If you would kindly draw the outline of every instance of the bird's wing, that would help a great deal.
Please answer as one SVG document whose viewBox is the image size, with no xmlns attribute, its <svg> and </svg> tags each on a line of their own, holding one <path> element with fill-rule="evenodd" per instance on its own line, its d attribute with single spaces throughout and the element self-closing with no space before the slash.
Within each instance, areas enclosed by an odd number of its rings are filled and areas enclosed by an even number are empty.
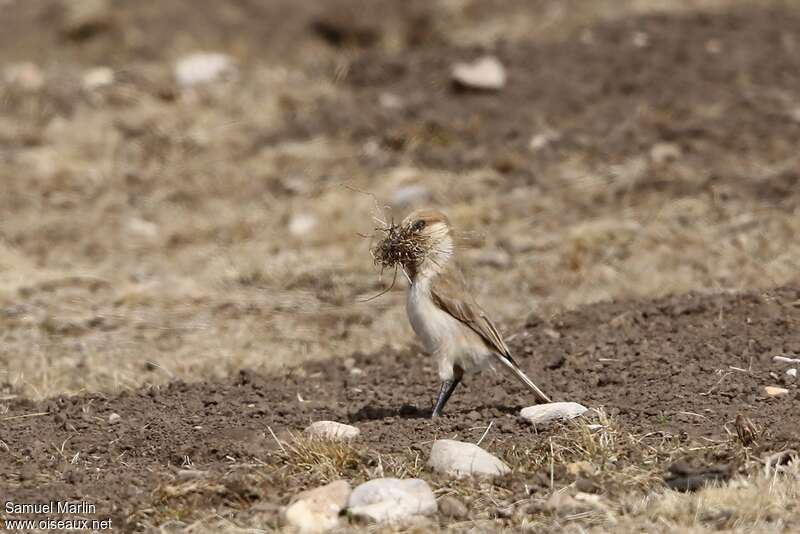
<svg viewBox="0 0 800 534">
<path fill-rule="evenodd" d="M 461 272 L 457 267 L 453 266 L 446 276 L 441 275 L 434 278 L 431 285 L 431 295 L 434 302 L 438 307 L 466 325 L 480 336 L 497 357 L 500 362 L 513 373 L 513 375 L 535 393 L 540 402 L 549 403 L 550 399 L 535 383 L 528 378 L 513 359 L 509 350 L 495 326 L 467 289 L 466 283 Z"/>
<path fill-rule="evenodd" d="M 489 347 L 499 354 L 513 361 L 509 350 L 498 330 L 482 308 L 478 304 L 468 290 L 462 272 L 456 267 L 451 267 L 445 277 L 442 275 L 434 277 L 431 286 L 431 295 L 434 302 L 438 307 L 466 325 L 481 337 Z"/>
</svg>

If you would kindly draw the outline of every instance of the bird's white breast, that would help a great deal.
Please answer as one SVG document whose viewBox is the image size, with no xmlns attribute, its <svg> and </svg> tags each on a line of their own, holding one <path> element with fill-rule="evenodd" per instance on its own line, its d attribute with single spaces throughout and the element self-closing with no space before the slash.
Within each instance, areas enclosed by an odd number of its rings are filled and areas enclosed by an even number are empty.
<svg viewBox="0 0 800 534">
<path fill-rule="evenodd" d="M 457 321 L 447 313 L 440 309 L 432 300 L 429 280 L 424 279 L 411 284 L 407 296 L 407 313 L 413 329 L 427 350 L 433 353 L 438 351 L 447 340 L 458 333 L 459 325 Z"/>
<path fill-rule="evenodd" d="M 412 327 L 427 351 L 434 355 L 438 363 L 440 377 L 444 380 L 452 378 L 453 372 L 453 365 L 458 364 L 465 372 L 471 372 L 490 365 L 489 359 L 491 354 L 479 336 L 468 327 L 435 304 L 431 296 L 429 279 L 419 279 L 410 286 L 407 296 L 407 313 Z"/>
</svg>

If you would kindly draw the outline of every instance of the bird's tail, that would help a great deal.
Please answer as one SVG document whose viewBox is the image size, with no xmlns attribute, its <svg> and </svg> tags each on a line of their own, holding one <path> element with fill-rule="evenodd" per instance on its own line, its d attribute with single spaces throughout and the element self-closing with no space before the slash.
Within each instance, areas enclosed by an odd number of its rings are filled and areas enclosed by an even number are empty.
<svg viewBox="0 0 800 534">
<path fill-rule="evenodd" d="M 498 355 L 498 359 L 503 363 L 505 367 L 509 369 L 516 378 L 530 389 L 541 403 L 550 403 L 551 401 L 537 385 L 533 381 L 529 379 L 514 361 L 510 358 Z"/>
</svg>

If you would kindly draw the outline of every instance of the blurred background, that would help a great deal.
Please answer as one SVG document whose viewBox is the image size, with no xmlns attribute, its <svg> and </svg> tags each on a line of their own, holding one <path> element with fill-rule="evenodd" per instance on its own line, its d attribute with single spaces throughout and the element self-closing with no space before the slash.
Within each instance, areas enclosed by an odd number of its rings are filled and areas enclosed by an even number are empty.
<svg viewBox="0 0 800 534">
<path fill-rule="evenodd" d="M 39 397 L 84 390 L 117 390 L 176 378 L 194 380 L 227 375 L 243 367 L 268 372 L 303 361 L 406 346 L 414 342 L 405 318 L 403 286 L 366 303 L 391 280 L 373 267 L 366 234 L 422 204 L 442 207 L 457 226 L 463 261 L 481 301 L 509 336 L 532 316 L 545 317 L 598 300 L 647 297 L 692 291 L 725 291 L 797 284 L 800 260 L 800 4 L 791 1 L 647 0 L 504 0 L 372 1 L 209 0 L 0 0 L 0 397 Z"/>
</svg>

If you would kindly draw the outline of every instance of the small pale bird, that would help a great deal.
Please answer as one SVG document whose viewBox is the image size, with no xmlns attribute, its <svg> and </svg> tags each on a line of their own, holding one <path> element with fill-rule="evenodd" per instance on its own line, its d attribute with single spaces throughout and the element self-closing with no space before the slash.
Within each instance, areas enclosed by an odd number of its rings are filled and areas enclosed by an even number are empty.
<svg viewBox="0 0 800 534">
<path fill-rule="evenodd" d="M 513 358 L 499 331 L 472 295 L 457 264 L 450 224 L 445 214 L 435 210 L 421 209 L 409 214 L 400 225 L 400 232 L 419 243 L 415 249 L 422 252 L 404 258 L 401 263 L 410 281 L 407 293 L 407 312 L 412 327 L 426 349 L 437 360 L 439 377 L 442 381 L 441 389 L 431 417 L 440 416 L 445 405 L 465 373 L 476 372 L 499 364 L 530 389 L 540 402 L 549 403 L 550 399 L 525 375 Z"/>
</svg>

